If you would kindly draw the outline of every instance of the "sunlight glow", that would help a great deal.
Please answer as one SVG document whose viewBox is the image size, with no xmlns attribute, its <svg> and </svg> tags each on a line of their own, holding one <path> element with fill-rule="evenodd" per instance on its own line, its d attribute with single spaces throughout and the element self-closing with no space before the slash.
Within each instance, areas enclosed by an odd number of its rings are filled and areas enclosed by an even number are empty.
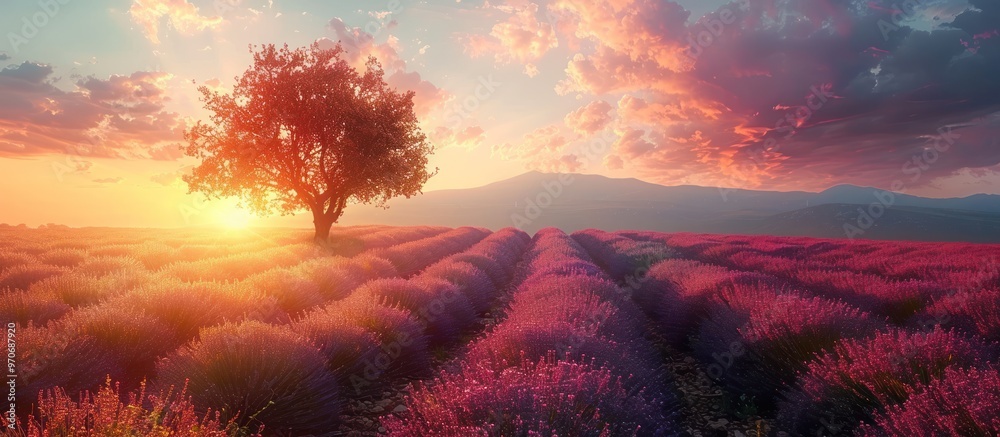
<svg viewBox="0 0 1000 437">
<path fill-rule="evenodd" d="M 254 215 L 247 211 L 236 206 L 229 206 L 219 211 L 217 215 L 217 223 L 221 226 L 232 229 L 245 229 L 251 225 L 255 218 Z"/>
</svg>

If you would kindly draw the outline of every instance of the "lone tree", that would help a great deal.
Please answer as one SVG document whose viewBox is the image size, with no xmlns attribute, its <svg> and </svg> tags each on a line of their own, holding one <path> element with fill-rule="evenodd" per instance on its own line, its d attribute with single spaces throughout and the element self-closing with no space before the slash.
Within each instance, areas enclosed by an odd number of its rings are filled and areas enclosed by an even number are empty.
<svg viewBox="0 0 1000 437">
<path fill-rule="evenodd" d="M 332 225 L 338 221 L 348 203 L 374 203 L 383 207 L 389 199 L 398 196 L 410 197 L 419 193 L 424 183 L 437 172 L 427 171 L 428 156 L 434 150 L 420 129 L 413 108 L 413 92 L 400 93 L 386 84 L 381 66 L 373 57 L 368 58 L 363 74 L 341 59 L 344 51 L 340 45 L 330 50 L 314 45 L 294 50 L 267 45 L 253 53 L 254 63 L 235 84 L 231 96 L 200 87 L 206 109 L 212 112 L 211 123 L 199 122 L 185 133 L 187 155 L 202 159 L 202 163 L 185 177 L 190 193 L 203 192 L 210 198 L 237 197 L 242 206 L 260 215 L 277 212 L 283 216 L 307 209 L 312 212 L 316 243 L 327 244 Z"/>
</svg>

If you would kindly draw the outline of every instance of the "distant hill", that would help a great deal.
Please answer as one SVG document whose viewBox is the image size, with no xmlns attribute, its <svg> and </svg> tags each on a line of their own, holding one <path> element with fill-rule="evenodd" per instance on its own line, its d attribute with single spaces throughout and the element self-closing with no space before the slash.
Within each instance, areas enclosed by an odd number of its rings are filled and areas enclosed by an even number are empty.
<svg viewBox="0 0 1000 437">
<path fill-rule="evenodd" d="M 664 186 L 631 179 L 617 179 L 594 175 L 564 175 L 531 172 L 477 188 L 434 191 L 409 199 L 394 199 L 387 210 L 364 206 L 350 206 L 341 221 L 343 225 L 366 224 L 406 225 L 481 226 L 495 229 L 515 225 L 529 232 L 552 226 L 572 231 L 593 227 L 609 230 L 640 229 L 674 232 L 734 233 L 812 236 L 830 238 L 846 238 L 845 224 L 858 226 L 859 208 L 866 210 L 879 200 L 875 193 L 882 193 L 883 202 L 890 202 L 882 190 L 848 185 L 839 185 L 819 193 L 734 190 L 694 186 Z M 857 238 L 941 241 L 1000 242 L 1000 196 L 980 194 L 963 198 L 933 199 L 895 193 L 888 209 L 862 233 L 856 233 Z"/>
<path fill-rule="evenodd" d="M 857 238 L 895 240 L 940 241 L 959 241 L 989 243 L 1000 243 L 1000 214 L 950 209 L 901 206 L 886 209 L 880 218 L 870 221 L 871 226 L 865 230 L 857 223 L 862 214 L 858 210 L 864 206 L 855 204 L 825 204 L 770 216 L 748 227 L 741 233 L 789 236 L 807 236 L 827 238 L 846 238 L 851 231 Z M 845 230 L 844 223 L 856 226 Z"/>
</svg>

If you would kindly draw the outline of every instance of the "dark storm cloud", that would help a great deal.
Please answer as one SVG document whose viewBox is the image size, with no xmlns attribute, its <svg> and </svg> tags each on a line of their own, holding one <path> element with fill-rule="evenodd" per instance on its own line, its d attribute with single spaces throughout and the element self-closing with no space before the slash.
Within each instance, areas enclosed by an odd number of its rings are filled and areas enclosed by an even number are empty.
<svg viewBox="0 0 1000 437">
<path fill-rule="evenodd" d="M 966 168 L 986 168 L 1000 163 L 1000 151 L 990 139 L 999 133 L 994 116 L 1000 108 L 1000 1 L 974 0 L 973 7 L 961 12 L 958 1 L 927 0 L 889 1 L 790 0 L 752 0 L 729 4 L 688 26 L 683 36 L 654 26 L 640 26 L 629 29 L 589 29 L 598 45 L 594 53 L 571 60 L 562 91 L 603 95 L 620 93 L 617 126 L 629 138 L 618 142 L 611 162 L 633 168 L 648 177 L 672 183 L 697 174 L 701 180 L 724 185 L 823 188 L 835 182 L 883 185 L 897 177 L 903 162 L 924 150 L 940 129 L 952 132 L 957 144 L 923 173 L 921 184 Z M 598 7 L 579 22 L 615 23 L 623 20 Z M 642 16 L 652 2 L 638 0 L 627 3 L 618 14 Z M 561 0 L 582 9 L 583 0 Z M 642 142 L 632 129 L 642 129 Z M 634 47 L 636 40 L 649 46 Z"/>
</svg>

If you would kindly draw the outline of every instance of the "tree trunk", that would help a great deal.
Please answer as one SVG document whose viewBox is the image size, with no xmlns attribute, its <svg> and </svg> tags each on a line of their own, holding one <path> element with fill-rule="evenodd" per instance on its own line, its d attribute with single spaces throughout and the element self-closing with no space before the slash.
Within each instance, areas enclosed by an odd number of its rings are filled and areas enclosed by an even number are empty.
<svg viewBox="0 0 1000 437">
<path fill-rule="evenodd" d="M 316 244 L 326 247 L 330 245 L 329 236 L 334 221 L 329 220 L 324 217 L 314 217 L 314 225 L 315 229 L 314 240 Z"/>
</svg>

